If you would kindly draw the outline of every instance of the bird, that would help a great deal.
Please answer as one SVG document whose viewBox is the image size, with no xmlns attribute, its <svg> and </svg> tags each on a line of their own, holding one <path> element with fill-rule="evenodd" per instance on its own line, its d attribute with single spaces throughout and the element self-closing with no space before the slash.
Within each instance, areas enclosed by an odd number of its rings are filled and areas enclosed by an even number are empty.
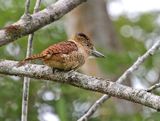
<svg viewBox="0 0 160 121">
<path fill-rule="evenodd" d="M 54 69 L 65 71 L 75 70 L 81 67 L 86 61 L 90 56 L 100 57 L 104 57 L 104 55 L 96 50 L 93 44 L 93 41 L 85 34 L 81 32 L 77 32 L 79 33 L 75 33 L 71 38 L 66 41 L 63 41 L 52 45 L 47 48 L 40 53 L 39 54 L 31 55 L 30 57 L 26 58 L 18 63 L 18 67 L 23 65 L 29 61 L 34 60 L 42 60 L 43 63 L 48 66 Z"/>
</svg>

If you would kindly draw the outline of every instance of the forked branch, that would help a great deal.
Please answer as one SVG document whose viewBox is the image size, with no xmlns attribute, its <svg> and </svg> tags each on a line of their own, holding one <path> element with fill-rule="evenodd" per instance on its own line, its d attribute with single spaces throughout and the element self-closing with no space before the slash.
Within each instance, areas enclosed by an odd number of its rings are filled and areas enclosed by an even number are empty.
<svg viewBox="0 0 160 121">
<path fill-rule="evenodd" d="M 87 0 L 58 0 L 56 3 L 52 4 L 45 9 L 42 10 L 38 12 L 33 14 L 29 17 L 30 16 L 23 17 L 15 23 L 5 28 L 0 30 L 0 46 L 4 45 L 5 44 L 12 42 L 17 39 L 21 37 L 29 34 L 34 32 L 39 29 L 57 20 L 76 7 L 80 4 L 86 1 Z"/>
</svg>

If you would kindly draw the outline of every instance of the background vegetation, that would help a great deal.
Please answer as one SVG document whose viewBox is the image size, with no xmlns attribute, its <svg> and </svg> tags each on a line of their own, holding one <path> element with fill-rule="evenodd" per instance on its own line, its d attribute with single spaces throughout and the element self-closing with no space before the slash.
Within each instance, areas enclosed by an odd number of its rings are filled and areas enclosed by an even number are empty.
<svg viewBox="0 0 160 121">
<path fill-rule="evenodd" d="M 121 48 L 121 52 L 112 51 L 98 45 L 97 44 L 97 48 L 105 54 L 107 58 L 96 60 L 103 73 L 112 76 L 114 80 L 141 55 L 159 38 L 160 28 L 159 30 L 160 23 L 159 12 L 151 12 L 149 13 L 141 13 L 134 16 L 129 16 L 126 14 L 121 15 L 116 18 L 112 18 L 113 23 Z M 28 120 L 31 121 L 75 121 L 78 117 L 82 116 L 85 111 L 102 95 L 97 93 L 96 93 L 77 88 L 63 84 L 60 84 L 41 80 L 41 82 L 32 79 L 30 88 L 29 107 L 29 113 Z M 158 113 L 148 108 L 137 105 L 131 106 L 127 106 L 128 102 L 124 102 L 121 100 L 112 98 L 104 104 L 99 109 L 92 117 L 89 121 L 158 121 L 160 117 Z M 20 121 L 21 112 L 22 88 L 23 79 L 18 77 L 0 75 L 0 121 Z M 65 21 L 65 17 L 60 20 L 43 28 L 35 33 L 34 40 L 34 48 L 33 53 L 38 53 L 52 44 L 67 39 L 67 35 L 66 30 L 64 23 Z M 158 52 L 157 54 L 150 58 L 130 79 L 129 85 L 130 85 L 136 88 L 146 88 L 153 84 L 158 82 L 160 74 L 159 63 L 160 56 Z M 12 23 L 17 21 L 22 15 L 24 10 L 24 1 L 18 0 L 0 0 L 0 11 L 1 15 L 0 20 L 0 27 L 2 28 Z M 25 57 L 27 41 L 27 37 L 24 37 L 16 41 L 0 48 L 0 58 L 3 59 L 17 60 L 21 60 Z M 46 0 L 41 3 L 41 9 L 50 4 Z M 34 3 L 36 1 L 31 1 L 31 11 L 33 11 Z M 155 93 L 159 93 L 157 89 Z M 35 62 L 40 64 L 42 62 Z M 125 113 L 124 108 L 126 111 Z"/>
</svg>

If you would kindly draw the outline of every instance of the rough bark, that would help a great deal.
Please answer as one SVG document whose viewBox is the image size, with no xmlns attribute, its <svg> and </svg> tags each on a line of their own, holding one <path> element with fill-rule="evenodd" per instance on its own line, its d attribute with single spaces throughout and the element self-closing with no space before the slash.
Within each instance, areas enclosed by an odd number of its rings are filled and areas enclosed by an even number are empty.
<svg viewBox="0 0 160 121">
<path fill-rule="evenodd" d="M 31 15 L 25 15 L 20 18 L 17 22 L 11 25 L 0 30 L 0 46 L 1 46 L 8 43 L 12 42 L 17 39 L 21 37 L 29 34 L 34 32 L 39 29 L 57 20 L 74 8 L 83 2 L 87 1 L 85 0 L 60 0 L 53 4 L 52 4 L 45 9 Z"/>
<path fill-rule="evenodd" d="M 48 68 L 50 67 L 43 65 L 27 64 L 24 66 L 16 68 L 17 63 L 16 61 L 2 60 L 0 62 L 0 73 L 2 74 L 19 76 L 23 77 L 24 76 L 32 78 L 48 80 L 55 81 L 60 83 L 64 83 L 68 84 L 81 88 L 106 94 L 116 97 L 131 101 L 137 103 L 150 107 L 157 110 L 160 110 L 160 97 L 153 94 L 147 92 L 147 91 L 140 89 L 134 89 L 130 87 L 125 86 L 118 83 L 113 82 L 99 78 L 100 79 L 93 77 L 89 76 L 75 72 L 57 72 L 53 73 L 51 68 Z"/>
</svg>

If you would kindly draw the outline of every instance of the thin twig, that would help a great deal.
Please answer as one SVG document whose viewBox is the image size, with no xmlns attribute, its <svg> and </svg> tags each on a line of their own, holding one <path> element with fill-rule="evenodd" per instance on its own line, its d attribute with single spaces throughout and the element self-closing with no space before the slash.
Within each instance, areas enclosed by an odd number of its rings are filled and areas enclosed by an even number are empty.
<svg viewBox="0 0 160 121">
<path fill-rule="evenodd" d="M 158 83 L 150 87 L 145 91 L 150 92 L 160 87 L 160 83 Z"/>
<path fill-rule="evenodd" d="M 24 14 L 29 14 L 30 1 L 31 0 L 26 0 L 25 5 L 25 9 Z"/>
<path fill-rule="evenodd" d="M 26 77 L 24 77 L 23 88 L 22 104 L 22 110 L 21 121 L 27 121 L 28 106 L 29 94 L 29 88 L 30 82 L 30 78 Z M 32 46 L 33 34 L 30 34 L 28 38 L 27 52 L 26 57 L 29 57 L 31 54 L 32 50 Z"/>
<path fill-rule="evenodd" d="M 23 89 L 22 104 L 22 110 L 21 121 L 27 121 L 28 105 L 29 96 L 29 92 L 30 78 L 26 77 L 24 77 Z M 32 54 L 33 40 L 34 33 L 30 34 L 29 33 L 28 39 L 27 50 L 26 57 L 28 57 Z M 37 0 L 34 8 L 34 13 L 37 12 L 38 12 L 41 1 L 42 0 Z M 26 0 L 25 14 L 28 14 L 29 10 L 30 0 Z"/>
<path fill-rule="evenodd" d="M 155 54 L 155 52 L 159 49 L 160 45 L 160 40 L 158 40 L 147 52 L 137 59 L 137 61 L 135 61 L 135 63 L 122 74 L 116 82 L 118 83 L 122 83 L 129 75 L 138 69 L 141 64 L 143 64 L 144 61 L 151 55 Z M 96 101 L 97 102 L 93 104 L 90 108 L 82 117 L 77 120 L 78 121 L 87 121 L 93 114 L 98 108 L 99 107 L 101 107 L 99 106 L 111 97 L 105 94 L 101 97 L 101 98 Z"/>
<path fill-rule="evenodd" d="M 28 111 L 28 104 L 29 96 L 29 92 L 30 78 L 26 77 L 24 77 L 23 88 L 22 103 L 22 110 L 21 117 L 21 121 L 27 121 Z M 29 57 L 31 55 L 32 51 L 32 44 L 33 36 L 31 35 L 29 35 L 28 39 L 27 50 L 26 57 Z M 25 15 L 29 14 L 30 0 L 26 0 L 25 6 L 25 10 L 24 15 Z"/>
<path fill-rule="evenodd" d="M 40 7 L 41 1 L 42 0 L 37 0 L 34 8 L 34 13 L 38 12 Z"/>
</svg>

